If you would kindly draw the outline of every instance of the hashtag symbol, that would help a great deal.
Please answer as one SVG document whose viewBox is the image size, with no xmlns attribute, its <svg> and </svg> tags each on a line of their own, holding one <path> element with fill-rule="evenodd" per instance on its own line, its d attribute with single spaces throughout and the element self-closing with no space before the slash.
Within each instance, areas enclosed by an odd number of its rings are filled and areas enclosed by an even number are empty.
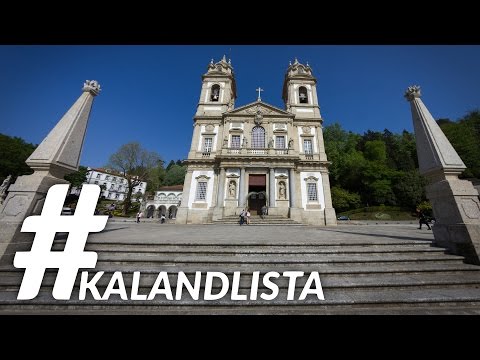
<svg viewBox="0 0 480 360">
<path fill-rule="evenodd" d="M 69 300 L 79 268 L 94 268 L 97 261 L 97 253 L 84 251 L 85 246 L 89 232 L 98 232 L 104 229 L 107 222 L 108 216 L 93 215 L 101 188 L 97 185 L 91 184 L 83 185 L 74 216 L 61 215 L 63 204 L 69 188 L 69 184 L 59 184 L 51 187 L 48 192 L 41 215 L 27 217 L 23 223 L 21 232 L 36 232 L 30 251 L 17 252 L 14 259 L 14 266 L 19 269 L 24 267 L 25 271 L 17 298 L 19 300 L 27 300 L 35 298 L 38 294 L 46 268 L 59 268 L 52 293 L 54 298 L 58 300 Z M 63 251 L 51 251 L 56 232 L 69 232 Z"/>
</svg>

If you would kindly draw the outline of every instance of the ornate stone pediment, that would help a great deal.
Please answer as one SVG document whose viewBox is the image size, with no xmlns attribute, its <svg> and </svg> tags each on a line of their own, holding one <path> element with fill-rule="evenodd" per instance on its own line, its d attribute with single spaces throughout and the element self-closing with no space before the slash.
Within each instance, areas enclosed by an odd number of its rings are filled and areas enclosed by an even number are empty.
<svg viewBox="0 0 480 360">
<path fill-rule="evenodd" d="M 278 175 L 274 178 L 281 180 L 287 180 L 288 178 L 289 177 L 283 174 L 279 174 L 281 175 Z"/>
<path fill-rule="evenodd" d="M 312 176 L 308 176 L 310 177 L 304 178 L 304 181 L 315 181 L 315 182 L 319 180 L 319 178 Z"/>
<path fill-rule="evenodd" d="M 211 178 L 205 175 L 200 175 L 198 176 L 194 179 L 199 180 L 208 180 Z"/>
<path fill-rule="evenodd" d="M 289 115 L 293 116 L 294 115 L 286 111 L 280 109 L 274 106 L 262 102 L 258 102 L 251 103 L 238 108 L 231 111 L 226 112 L 225 114 L 232 115 L 236 115 L 255 116 L 259 118 L 268 115 L 280 115 L 282 116 Z"/>
</svg>

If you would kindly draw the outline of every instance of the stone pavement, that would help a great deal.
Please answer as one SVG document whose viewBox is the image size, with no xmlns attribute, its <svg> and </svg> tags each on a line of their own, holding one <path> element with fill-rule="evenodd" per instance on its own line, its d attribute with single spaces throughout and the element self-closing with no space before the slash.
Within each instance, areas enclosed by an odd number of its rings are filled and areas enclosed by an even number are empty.
<svg viewBox="0 0 480 360">
<path fill-rule="evenodd" d="M 240 226 L 224 225 L 190 225 L 162 224 L 149 220 L 138 224 L 131 222 L 109 221 L 106 228 L 102 233 L 90 234 L 89 241 L 97 239 L 107 242 L 122 242 L 139 241 L 151 243 L 162 243 L 191 242 L 200 241 L 210 243 L 247 243 L 256 242 L 273 244 L 277 242 L 309 243 L 316 241 L 323 243 L 337 243 L 342 240 L 347 240 L 354 243 L 364 241 L 424 240 L 433 241 L 433 233 L 425 228 L 418 230 L 418 224 L 406 222 L 401 224 L 384 223 L 365 223 L 361 225 L 340 224 L 336 227 L 325 227 L 303 226 L 299 227 L 265 226 L 251 227 L 244 225 Z"/>
<path fill-rule="evenodd" d="M 216 301 L 193 300 L 187 292 L 181 301 L 167 300 L 164 295 L 157 295 L 152 301 L 134 300 L 123 300 L 115 293 L 106 301 L 94 300 L 88 291 L 85 301 L 79 301 L 79 275 L 70 301 L 53 300 L 51 292 L 57 270 L 48 270 L 38 297 L 29 301 L 17 301 L 16 296 L 24 271 L 5 265 L 0 268 L 0 313 L 37 314 L 47 313 L 66 314 L 480 314 L 480 266 L 464 264 L 462 257 L 446 254 L 444 249 L 432 246 L 433 236 L 431 231 L 417 229 L 417 224 L 378 224 L 360 225 L 342 224 L 336 227 L 289 226 L 180 225 L 149 222 L 109 222 L 103 232 L 89 235 L 86 250 L 98 252 L 97 267 L 89 272 L 106 271 L 96 286 L 103 295 L 114 272 L 121 270 L 127 289 L 132 288 L 133 271 L 141 271 L 139 294 L 148 294 L 160 271 L 168 272 L 173 293 L 175 289 L 177 273 L 183 271 L 192 284 L 196 272 L 218 271 L 225 273 L 231 284 L 234 271 L 240 271 L 239 292 L 249 294 L 253 271 L 259 271 L 261 276 L 270 271 L 304 271 L 306 275 L 316 270 L 320 275 L 325 300 L 318 300 L 314 294 L 301 301 L 297 298 L 306 282 L 306 276 L 296 282 L 294 301 L 286 300 L 288 279 L 280 278 L 275 281 L 281 290 L 278 297 L 271 301 L 261 300 L 233 301 L 228 296 Z M 63 250 L 65 236 L 59 236 L 52 250 Z M 214 279 L 213 286 L 215 293 L 220 291 L 220 282 Z M 261 282 L 258 291 L 270 292 Z M 203 275 L 200 288 L 205 289 L 205 279 Z"/>
</svg>

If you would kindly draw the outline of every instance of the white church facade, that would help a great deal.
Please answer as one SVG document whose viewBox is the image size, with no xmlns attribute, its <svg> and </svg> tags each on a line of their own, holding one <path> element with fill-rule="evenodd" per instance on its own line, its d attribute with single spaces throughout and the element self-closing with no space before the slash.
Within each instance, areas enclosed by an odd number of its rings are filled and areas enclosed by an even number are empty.
<svg viewBox="0 0 480 360">
<path fill-rule="evenodd" d="M 261 101 L 261 88 L 257 89 L 259 98 L 254 102 L 235 109 L 236 89 L 235 79 L 231 62 L 224 57 L 220 62 L 209 64 L 207 73 L 203 75 L 200 98 L 194 118 L 194 128 L 190 151 L 186 160 L 187 170 L 183 190 L 182 202 L 176 216 L 176 223 L 206 223 L 240 213 L 242 209 L 249 208 L 253 216 L 260 213 L 262 207 L 267 206 L 269 215 L 279 215 L 290 218 L 301 223 L 317 225 L 336 225 L 336 215 L 332 205 L 328 172 L 328 162 L 324 146 L 321 115 L 317 97 L 316 82 L 309 65 L 304 65 L 296 61 L 288 67 L 283 87 L 284 110 Z"/>
</svg>

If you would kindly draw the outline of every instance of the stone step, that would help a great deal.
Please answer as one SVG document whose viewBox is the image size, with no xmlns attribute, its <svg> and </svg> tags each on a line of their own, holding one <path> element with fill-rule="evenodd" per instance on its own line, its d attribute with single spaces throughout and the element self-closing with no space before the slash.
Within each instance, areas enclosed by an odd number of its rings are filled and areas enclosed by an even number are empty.
<svg viewBox="0 0 480 360">
<path fill-rule="evenodd" d="M 448 255 L 436 252 L 420 253 L 390 253 L 370 254 L 366 253 L 348 254 L 259 254 L 226 255 L 222 254 L 213 254 L 203 255 L 193 254 L 133 253 L 111 253 L 103 252 L 98 254 L 98 262 L 119 262 L 127 264 L 132 263 L 150 263 L 154 264 L 165 263 L 173 263 L 184 264 L 189 263 L 202 264 L 214 263 L 227 265 L 232 263 L 243 264 L 262 264 L 266 263 L 271 264 L 305 264 L 309 263 L 313 264 L 358 263 L 379 263 L 412 262 L 423 262 L 434 261 L 457 262 L 462 263 L 464 258 L 460 256 Z"/>
<path fill-rule="evenodd" d="M 255 239 L 245 239 L 241 241 L 226 239 L 204 239 L 200 241 L 187 241 L 183 240 L 173 241 L 167 243 L 162 239 L 154 239 L 150 241 L 139 241 L 124 239 L 113 239 L 115 240 L 99 239 L 94 237 L 88 239 L 87 246 L 92 245 L 101 245 L 122 246 L 120 245 L 171 247 L 204 247 L 205 249 L 218 247 L 255 249 L 270 248 L 274 249 L 302 247 L 320 248 L 331 247 L 370 246 L 414 246 L 431 247 L 433 241 L 429 240 L 401 240 L 377 239 L 369 241 L 357 240 L 334 240 L 326 238 L 318 239 L 296 239 L 289 241 L 276 242 L 271 240 Z M 60 246 L 66 242 L 65 238 L 54 240 L 54 246 Z M 437 249 L 440 247 L 432 247 Z"/>
<path fill-rule="evenodd" d="M 120 264 L 107 261 L 98 261 L 95 269 L 83 269 L 90 272 L 103 271 L 140 271 L 143 273 L 157 273 L 163 271 L 174 273 L 182 271 L 186 273 L 214 271 L 221 272 L 228 274 L 238 271 L 243 273 L 276 271 L 280 273 L 284 271 L 304 271 L 306 272 L 317 271 L 321 274 L 350 274 L 413 273 L 456 271 L 476 272 L 480 271 L 480 267 L 457 261 L 442 261 L 410 262 L 356 263 L 341 262 L 339 263 L 278 263 L 271 264 L 259 263 L 231 263 L 226 266 L 225 264 L 213 263 L 177 263 L 173 262 L 167 263 L 147 263 L 136 262 Z M 24 269 L 17 269 L 12 266 L 7 267 L 3 266 L 0 269 L 0 277 L 7 273 L 18 272 L 23 274 Z M 47 269 L 47 272 L 55 272 L 58 270 L 52 269 Z"/>
<path fill-rule="evenodd" d="M 388 244 L 355 246 L 341 246 L 337 245 L 325 246 L 320 245 L 316 246 L 253 246 L 249 247 L 243 246 L 216 246 L 194 245 L 180 246 L 164 244 L 116 244 L 94 243 L 87 243 L 84 250 L 108 253 L 153 254 L 202 254 L 207 255 L 212 254 L 250 254 L 351 254 L 366 253 L 370 254 L 379 253 L 428 253 L 433 252 L 444 253 L 446 249 L 428 246 L 423 244 L 405 245 L 392 245 Z M 64 249 L 64 244 L 56 243 L 51 249 L 59 251 Z"/>
<path fill-rule="evenodd" d="M 459 287 L 480 286 L 480 272 L 456 271 L 457 272 L 441 271 L 437 272 L 411 273 L 342 274 L 320 274 L 322 288 L 355 288 L 378 287 L 398 287 L 455 286 Z M 0 273 L 0 289 L 18 289 L 23 277 L 23 272 L 12 272 L 8 273 Z M 141 272 L 140 281 L 140 288 L 151 288 L 158 276 L 158 272 Z M 42 283 L 42 289 L 52 288 L 56 277 L 56 272 L 47 272 Z M 252 280 L 252 273 L 242 272 L 240 279 L 240 288 L 249 288 Z M 97 283 L 99 289 L 107 286 L 114 271 L 106 271 Z M 123 272 L 123 278 L 126 286 L 131 288 L 133 273 L 127 270 Z M 281 288 L 288 288 L 288 279 L 281 277 L 273 281 Z M 309 272 L 305 272 L 305 276 L 296 280 L 296 287 L 304 287 Z M 177 273 L 169 272 L 170 285 L 174 288 L 177 280 Z M 191 283 L 194 284 L 195 272 L 185 273 Z M 214 288 L 218 288 L 222 283 L 216 277 L 213 282 Z M 201 287 L 204 288 L 205 278 L 205 272 L 201 273 Z M 228 272 L 227 276 L 232 283 L 233 274 Z M 75 281 L 77 287 L 80 282 L 80 273 Z M 260 282 L 263 276 L 267 272 L 260 272 Z M 96 271 L 89 273 L 91 278 Z M 264 289 L 264 285 L 258 287 Z"/>
<path fill-rule="evenodd" d="M 108 302 L 94 300 L 88 290 L 84 301 L 78 300 L 78 290 L 74 288 L 71 298 L 67 301 L 54 299 L 50 290 L 41 290 L 36 298 L 32 300 L 17 300 L 17 291 L 0 291 L 0 310 L 8 310 L 7 304 L 20 310 L 23 305 L 27 308 L 32 305 L 50 305 L 58 314 L 64 306 L 70 308 L 74 305 L 77 310 L 82 308 L 91 309 L 91 306 L 100 307 L 107 310 L 111 307 L 117 306 L 121 307 L 128 306 L 185 306 L 192 307 L 207 306 L 254 307 L 271 306 L 278 307 L 296 305 L 301 307 L 316 306 L 357 305 L 382 306 L 386 304 L 429 304 L 433 305 L 453 302 L 458 303 L 469 302 L 476 310 L 480 310 L 480 288 L 471 287 L 460 289 L 454 288 L 401 288 L 334 289 L 324 289 L 325 300 L 319 300 L 316 295 L 311 294 L 301 301 L 297 300 L 302 290 L 301 288 L 295 289 L 294 300 L 287 300 L 287 291 L 280 291 L 277 297 L 273 300 L 265 300 L 258 296 L 257 300 L 248 299 L 244 301 L 232 300 L 226 296 L 222 299 L 210 301 L 203 300 L 202 292 L 199 300 L 193 300 L 187 290 L 183 292 L 182 300 L 166 300 L 164 295 L 158 295 L 150 301 L 136 300 L 122 300 L 117 293 L 110 296 Z M 243 293 L 248 294 L 248 288 Z M 259 295 L 264 291 L 258 290 Z"/>
<path fill-rule="evenodd" d="M 289 218 L 279 215 L 269 215 L 262 219 L 260 216 L 254 216 L 250 218 L 250 225 L 294 225 L 305 226 L 305 224 L 300 223 L 293 220 Z M 212 223 L 218 225 L 230 225 L 234 224 L 239 225 L 239 219 L 240 221 L 238 214 L 233 216 L 227 216 L 217 220 L 213 220 Z"/>
<path fill-rule="evenodd" d="M 244 226 L 308 226 L 308 225 L 297 223 L 284 223 L 280 222 L 264 223 L 257 223 L 251 222 L 253 223 L 241 225 Z M 213 223 L 210 225 L 217 225 L 236 226 L 241 226 L 237 223 L 219 222 L 217 223 Z"/>
<path fill-rule="evenodd" d="M 51 315 L 52 313 L 66 315 L 77 315 L 81 314 L 90 315 L 124 315 L 128 314 L 143 315 L 270 315 L 480 315 L 480 303 L 473 301 L 447 301 L 449 302 L 423 303 L 385 303 L 380 305 L 360 304 L 313 305 L 303 306 L 289 304 L 281 306 L 258 306 L 252 305 L 247 307 L 218 305 L 214 306 L 188 306 L 168 305 L 164 306 L 154 305 L 145 305 L 141 306 L 133 305 L 98 305 L 100 302 L 90 306 L 65 305 L 57 308 L 51 305 L 0 305 L 0 313 L 11 315 Z"/>
</svg>

